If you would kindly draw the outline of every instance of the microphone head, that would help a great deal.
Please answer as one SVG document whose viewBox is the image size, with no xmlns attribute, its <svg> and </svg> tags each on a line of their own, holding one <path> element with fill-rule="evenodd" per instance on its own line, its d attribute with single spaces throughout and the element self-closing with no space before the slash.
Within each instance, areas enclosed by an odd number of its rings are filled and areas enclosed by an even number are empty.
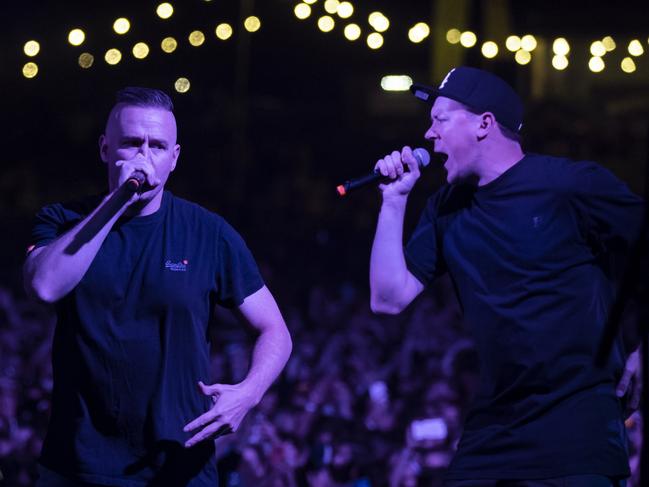
<svg viewBox="0 0 649 487">
<path fill-rule="evenodd" d="M 415 148 L 413 151 L 413 155 L 417 161 L 420 168 L 426 167 L 430 162 L 430 154 L 426 149 L 422 148 Z"/>
</svg>

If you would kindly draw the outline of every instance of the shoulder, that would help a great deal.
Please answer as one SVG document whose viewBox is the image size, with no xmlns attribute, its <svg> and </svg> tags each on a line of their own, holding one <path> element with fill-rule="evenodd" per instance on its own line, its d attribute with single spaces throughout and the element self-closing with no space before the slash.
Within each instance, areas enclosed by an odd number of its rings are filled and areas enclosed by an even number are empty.
<svg viewBox="0 0 649 487">
<path fill-rule="evenodd" d="M 44 206 L 37 212 L 36 216 L 37 220 L 63 223 L 80 220 L 84 218 L 94 210 L 99 204 L 104 196 L 101 195 L 92 195 L 84 198 L 63 202 L 49 204 Z"/>
</svg>

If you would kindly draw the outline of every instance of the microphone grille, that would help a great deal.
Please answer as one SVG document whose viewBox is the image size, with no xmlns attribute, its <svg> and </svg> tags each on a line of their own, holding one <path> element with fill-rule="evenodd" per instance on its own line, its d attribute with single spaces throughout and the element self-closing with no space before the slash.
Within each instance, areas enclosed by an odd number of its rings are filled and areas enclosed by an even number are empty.
<svg viewBox="0 0 649 487">
<path fill-rule="evenodd" d="M 422 148 L 416 148 L 413 150 L 413 154 L 418 163 L 420 167 L 427 167 L 430 162 L 430 155 L 428 151 L 426 149 Z"/>
</svg>

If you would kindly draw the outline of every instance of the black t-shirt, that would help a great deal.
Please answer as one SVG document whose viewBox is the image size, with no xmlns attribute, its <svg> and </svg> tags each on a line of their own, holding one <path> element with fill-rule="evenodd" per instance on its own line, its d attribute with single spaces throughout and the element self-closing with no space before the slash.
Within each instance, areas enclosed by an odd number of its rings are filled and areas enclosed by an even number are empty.
<svg viewBox="0 0 649 487">
<path fill-rule="evenodd" d="M 212 403 L 197 387 L 198 380 L 209 383 L 209 325 L 214 302 L 230 307 L 240 305 L 246 297 L 260 289 L 263 283 L 252 255 L 239 235 L 223 218 L 165 191 L 160 209 L 151 215 L 119 220 L 110 231 L 88 270 L 75 288 L 56 304 L 57 322 L 53 347 L 54 390 L 50 423 L 40 462 L 56 472 L 88 482 L 125 486 L 166 485 L 214 486 L 217 482 L 213 442 L 205 441 L 188 450 L 182 445 L 194 433 L 183 433 L 183 426 L 208 410 Z M 33 244 L 44 246 L 78 223 L 99 204 L 101 198 L 93 198 L 81 203 L 47 206 L 38 213 L 33 231 Z"/>
<path fill-rule="evenodd" d="M 428 284 L 437 276 L 448 271 L 456 288 L 467 324 L 473 332 L 480 360 L 481 378 L 479 390 L 467 418 L 457 454 L 447 473 L 447 478 L 545 478 L 586 473 L 620 476 L 629 475 L 625 433 L 620 402 L 615 395 L 615 385 L 623 367 L 624 352 L 618 342 L 606 368 L 599 370 L 593 366 L 593 359 L 614 293 L 614 256 L 628 250 L 641 226 L 644 203 L 606 169 L 595 164 L 537 155 L 528 155 L 492 182 L 480 187 L 445 185 L 430 200 L 406 248 L 407 267 L 422 283 Z"/>
</svg>

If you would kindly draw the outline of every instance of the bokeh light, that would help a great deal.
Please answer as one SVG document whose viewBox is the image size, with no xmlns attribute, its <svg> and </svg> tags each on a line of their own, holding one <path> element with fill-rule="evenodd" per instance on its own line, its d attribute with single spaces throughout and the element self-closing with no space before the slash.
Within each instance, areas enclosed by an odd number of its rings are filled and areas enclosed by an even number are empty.
<svg viewBox="0 0 649 487">
<path fill-rule="evenodd" d="M 84 52 L 79 56 L 78 61 L 79 66 L 84 69 L 88 69 L 89 68 L 93 65 L 94 61 L 94 57 L 91 53 Z"/>
<path fill-rule="evenodd" d="M 323 32 L 329 32 L 333 29 L 335 25 L 335 21 L 334 20 L 331 16 L 326 15 L 321 17 L 318 20 L 318 28 Z"/>
<path fill-rule="evenodd" d="M 427 23 L 419 22 L 409 29 L 408 33 L 408 37 L 410 41 L 414 43 L 418 43 L 422 42 L 425 38 L 429 36 L 430 32 L 430 29 Z"/>
<path fill-rule="evenodd" d="M 38 67 L 36 63 L 32 62 L 29 62 L 24 65 L 22 69 L 22 73 L 25 78 L 33 78 L 37 75 L 38 71 Z"/>
<path fill-rule="evenodd" d="M 632 73 L 637 70 L 636 69 L 636 65 L 634 60 L 630 57 L 625 57 L 621 62 L 621 68 L 623 72 L 628 73 Z"/>
<path fill-rule="evenodd" d="M 114 65 L 118 64 L 121 60 L 122 56 L 121 52 L 118 49 L 114 48 L 110 48 L 105 54 L 104 58 L 106 62 L 110 65 Z"/>
<path fill-rule="evenodd" d="M 381 78 L 381 88 L 386 91 L 408 91 L 413 82 L 411 77 L 406 75 L 388 75 Z"/>
<path fill-rule="evenodd" d="M 461 31 L 460 30 L 456 28 L 451 28 L 453 29 L 448 30 L 446 34 L 446 40 L 451 44 L 456 44 L 460 42 L 461 35 Z"/>
<path fill-rule="evenodd" d="M 568 66 L 569 62 L 567 57 L 564 55 L 559 54 L 555 54 L 552 59 L 552 66 L 557 70 L 562 71 L 560 70 L 565 70 Z"/>
<path fill-rule="evenodd" d="M 505 44 L 507 49 L 512 52 L 516 52 L 520 50 L 521 48 L 521 38 L 516 35 L 512 35 L 507 37 Z"/>
<path fill-rule="evenodd" d="M 498 49 L 498 45 L 494 42 L 492 41 L 488 41 L 484 43 L 483 42 L 481 49 L 483 56 L 490 59 L 495 57 L 498 53 L 499 47 Z"/>
<path fill-rule="evenodd" d="M 611 36 L 607 36 L 602 39 L 602 43 L 603 43 L 607 51 L 608 52 L 612 51 L 616 48 L 616 44 L 614 40 Z"/>
<path fill-rule="evenodd" d="M 594 41 L 590 46 L 590 52 L 592 56 L 600 57 L 605 55 L 607 51 L 602 41 Z"/>
<path fill-rule="evenodd" d="M 23 50 L 26 55 L 32 57 L 37 55 L 40 51 L 40 45 L 37 41 L 33 40 L 30 40 L 25 43 Z"/>
<path fill-rule="evenodd" d="M 464 47 L 468 48 L 472 47 L 476 44 L 477 40 L 477 36 L 473 32 L 469 31 L 466 31 L 461 34 L 460 39 L 460 44 Z"/>
<path fill-rule="evenodd" d="M 354 11 L 354 7 L 351 3 L 347 1 L 343 1 L 338 5 L 337 12 L 338 16 L 342 18 L 346 19 L 352 16 Z"/>
<path fill-rule="evenodd" d="M 536 48 L 538 44 L 536 38 L 532 35 L 529 34 L 524 36 L 521 39 L 521 48 L 525 50 L 526 51 L 531 52 Z"/>
<path fill-rule="evenodd" d="M 384 32 L 388 29 L 390 24 L 389 19 L 385 15 L 380 12 L 376 11 L 371 13 L 368 17 L 368 21 L 371 26 L 378 32 Z"/>
<path fill-rule="evenodd" d="M 147 57 L 150 51 L 149 47 L 146 43 L 142 42 L 137 42 L 133 47 L 132 52 L 134 57 L 138 59 L 143 59 Z"/>
<path fill-rule="evenodd" d="M 113 24 L 113 29 L 117 34 L 122 35 L 127 33 L 130 29 L 130 23 L 128 19 L 122 17 L 115 20 Z"/>
<path fill-rule="evenodd" d="M 255 32 L 259 30 L 261 26 L 261 22 L 259 18 L 255 16 L 248 16 L 244 21 L 244 25 L 245 29 L 249 32 Z"/>
<path fill-rule="evenodd" d="M 180 77 L 175 81 L 174 86 L 175 90 L 180 93 L 185 93 L 189 91 L 190 87 L 190 82 L 188 79 L 184 77 Z"/>
<path fill-rule="evenodd" d="M 361 27 L 356 24 L 353 23 L 348 25 L 344 28 L 344 35 L 348 40 L 353 41 L 354 41 L 360 38 L 361 34 Z"/>
<path fill-rule="evenodd" d="M 311 6 L 305 3 L 300 3 L 294 7 L 294 13 L 297 18 L 302 20 L 308 18 L 311 14 L 312 11 Z"/>
<path fill-rule="evenodd" d="M 530 52 L 521 48 L 516 52 L 515 57 L 515 61 L 519 64 L 524 65 L 528 64 L 531 60 L 531 56 L 532 57 Z"/>
<path fill-rule="evenodd" d="M 178 44 L 176 39 L 172 37 L 167 37 L 162 40 L 161 45 L 162 50 L 166 53 L 171 53 L 176 50 Z"/>
<path fill-rule="evenodd" d="M 553 53 L 558 56 L 566 56 L 570 51 L 570 46 L 568 42 L 565 38 L 561 37 L 553 40 Z"/>
<path fill-rule="evenodd" d="M 376 32 L 374 32 L 367 36 L 367 45 L 372 49 L 378 49 L 383 45 L 384 41 L 383 37 L 380 33 Z"/>
<path fill-rule="evenodd" d="M 336 14 L 340 3 L 339 0 L 325 0 L 324 4 L 324 8 L 327 13 L 332 14 Z"/>
<path fill-rule="evenodd" d="M 628 46 L 628 52 L 633 56 L 639 56 L 643 54 L 644 53 L 644 49 L 640 41 L 636 39 L 635 39 L 631 41 L 630 42 Z"/>
<path fill-rule="evenodd" d="M 604 70 L 605 66 L 605 64 L 602 58 L 597 56 L 593 56 L 589 61 L 589 69 L 593 72 L 598 73 Z"/>
<path fill-rule="evenodd" d="M 162 19 L 166 19 L 170 18 L 173 14 L 174 10 L 172 5 L 167 2 L 165 2 L 158 5 L 156 10 L 156 14 Z"/>
<path fill-rule="evenodd" d="M 205 36 L 203 32 L 199 30 L 195 30 L 190 33 L 188 37 L 189 42 L 192 46 L 197 47 L 202 45 L 205 41 Z"/>
<path fill-rule="evenodd" d="M 222 40 L 226 40 L 232 36 L 233 32 L 233 30 L 230 24 L 226 23 L 222 23 L 216 26 L 215 33 L 217 37 L 218 38 Z"/>
<path fill-rule="evenodd" d="M 78 28 L 74 28 L 76 29 L 71 30 L 68 35 L 68 41 L 71 45 L 76 46 L 78 46 L 82 44 L 85 40 L 85 34 L 83 30 Z"/>
</svg>

